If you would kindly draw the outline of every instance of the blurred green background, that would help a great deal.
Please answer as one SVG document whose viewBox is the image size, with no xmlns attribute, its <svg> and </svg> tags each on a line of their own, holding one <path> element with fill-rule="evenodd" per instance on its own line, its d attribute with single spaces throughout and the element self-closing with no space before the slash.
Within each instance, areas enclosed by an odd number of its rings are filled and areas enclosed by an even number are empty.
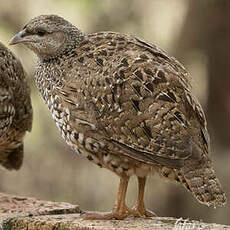
<svg viewBox="0 0 230 230">
<path fill-rule="evenodd" d="M 57 14 L 64 17 L 86 33 L 90 33 L 103 30 L 110 30 L 135 35 L 159 46 L 175 57 L 184 64 L 193 77 L 194 92 L 200 100 L 207 115 L 212 144 L 212 156 L 217 174 L 220 179 L 229 199 L 230 185 L 229 177 L 230 173 L 230 80 L 229 76 L 230 60 L 230 0 L 224 0 L 88 0 L 0 0 L 0 39 L 4 44 L 8 44 L 9 39 L 23 27 L 32 17 L 42 14 Z M 98 167 L 84 159 L 78 158 L 75 153 L 71 151 L 59 134 L 50 114 L 36 88 L 33 78 L 36 60 L 32 52 L 23 47 L 16 46 L 11 48 L 21 60 L 26 70 L 31 87 L 34 112 L 34 119 L 32 132 L 26 135 L 25 144 L 25 155 L 23 167 L 17 172 L 11 172 L 1 169 L 0 174 L 0 191 L 26 196 L 31 196 L 42 199 L 69 202 L 80 205 L 83 210 L 108 210 L 112 208 L 118 188 L 118 177 L 109 171 Z M 230 207 L 228 203 L 224 208 L 212 209 L 199 204 L 181 185 L 161 179 L 157 176 L 150 176 L 146 188 L 146 203 L 148 208 L 152 210 L 160 216 L 171 216 L 195 219 L 201 219 L 207 222 L 230 224 Z M 129 205 L 133 205 L 136 198 L 136 179 L 132 178 L 128 192 L 127 201 Z"/>
</svg>

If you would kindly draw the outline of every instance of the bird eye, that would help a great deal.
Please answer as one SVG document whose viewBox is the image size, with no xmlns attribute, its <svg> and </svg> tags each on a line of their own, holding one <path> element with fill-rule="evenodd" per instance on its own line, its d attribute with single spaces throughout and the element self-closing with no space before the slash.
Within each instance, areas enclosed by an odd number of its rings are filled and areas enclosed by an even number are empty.
<svg viewBox="0 0 230 230">
<path fill-rule="evenodd" d="M 46 31 L 42 30 L 38 30 L 37 33 L 37 35 L 42 36 L 44 36 L 46 33 Z"/>
</svg>

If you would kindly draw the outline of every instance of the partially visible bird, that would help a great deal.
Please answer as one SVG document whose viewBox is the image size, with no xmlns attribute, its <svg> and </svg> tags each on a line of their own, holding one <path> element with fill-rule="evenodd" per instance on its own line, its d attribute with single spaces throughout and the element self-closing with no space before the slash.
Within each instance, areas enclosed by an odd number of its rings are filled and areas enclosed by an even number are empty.
<svg viewBox="0 0 230 230">
<path fill-rule="evenodd" d="M 64 139 L 79 155 L 87 157 L 91 161 L 116 173 L 120 178 L 119 190 L 113 211 L 108 213 L 87 213 L 84 218 L 91 219 L 108 219 L 113 218 L 122 219 L 130 215 L 139 216 L 152 216 L 153 214 L 145 209 L 144 202 L 144 191 L 146 178 L 150 173 L 155 172 L 182 184 L 192 193 L 199 202 L 209 206 L 221 206 L 225 204 L 226 198 L 219 182 L 215 175 L 210 158 L 209 139 L 205 117 L 201 107 L 191 91 L 189 74 L 180 63 L 152 44 L 130 36 L 112 32 L 101 32 L 86 35 L 68 21 L 56 15 L 41 15 L 31 20 L 9 43 L 13 44 L 22 43 L 37 54 L 39 58 L 35 78 L 39 89 Z M 129 179 L 133 175 L 137 176 L 139 189 L 137 203 L 133 209 L 129 209 L 125 203 L 126 192 Z"/>
<path fill-rule="evenodd" d="M 10 50 L 6 47 L 0 42 L 0 164 L 4 167 L 10 170 L 14 169 L 17 170 L 20 168 L 23 162 L 23 139 L 27 131 L 31 131 L 32 121 L 32 110 L 30 94 L 30 90 L 25 78 L 25 73 L 21 63 Z"/>
</svg>

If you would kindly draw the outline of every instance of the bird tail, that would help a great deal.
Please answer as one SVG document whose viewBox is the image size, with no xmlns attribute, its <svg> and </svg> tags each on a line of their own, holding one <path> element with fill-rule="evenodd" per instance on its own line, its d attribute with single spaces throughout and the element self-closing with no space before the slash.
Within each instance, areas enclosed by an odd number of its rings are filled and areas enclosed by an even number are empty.
<svg viewBox="0 0 230 230">
<path fill-rule="evenodd" d="M 20 169 L 21 166 L 23 161 L 23 154 L 24 156 L 23 149 L 23 144 L 20 145 L 20 146 L 14 149 L 7 150 L 6 157 L 7 155 L 6 159 L 2 160 L 2 162 L 0 162 L 0 164 L 4 167 L 9 170 L 16 170 Z"/>
<path fill-rule="evenodd" d="M 219 181 L 216 176 L 211 163 L 209 159 L 205 161 L 207 162 L 198 164 L 194 162 L 196 161 L 191 159 L 192 160 L 186 160 L 185 163 L 184 167 L 178 171 L 178 177 L 181 182 L 188 190 L 192 192 L 195 197 L 199 202 L 208 206 L 216 207 L 219 206 L 223 206 L 226 202 L 226 196 L 222 189 L 221 185 Z"/>
</svg>

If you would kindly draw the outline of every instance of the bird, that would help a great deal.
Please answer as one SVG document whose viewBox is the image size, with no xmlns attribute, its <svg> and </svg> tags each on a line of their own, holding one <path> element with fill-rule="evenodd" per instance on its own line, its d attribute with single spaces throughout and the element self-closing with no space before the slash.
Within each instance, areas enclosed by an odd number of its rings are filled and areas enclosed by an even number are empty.
<svg viewBox="0 0 230 230">
<path fill-rule="evenodd" d="M 17 58 L 5 45 L 0 42 L 0 165 L 9 170 L 19 170 L 23 162 L 24 148 L 23 140 L 25 135 L 27 131 L 31 131 L 32 123 L 32 119 L 33 115 L 30 94 L 30 89 L 26 80 L 25 72 L 21 63 Z"/>
<path fill-rule="evenodd" d="M 109 212 L 85 212 L 83 218 L 88 219 L 123 219 L 130 216 L 139 217 L 152 217 L 156 214 L 146 209 L 144 202 L 144 194 L 146 179 L 150 174 L 156 173 L 166 178 L 176 181 L 185 187 L 199 202 L 212 207 L 223 206 L 226 202 L 226 196 L 214 171 L 210 153 L 210 140 L 205 115 L 199 102 L 192 92 L 191 79 L 190 75 L 180 62 L 155 45 L 133 36 L 115 32 L 105 31 L 88 34 L 84 33 L 70 22 L 59 16 L 51 14 L 52 15 L 40 15 L 33 18 L 10 40 L 9 45 L 22 44 L 34 52 L 38 58 L 35 76 L 35 80 L 38 88 L 49 109 L 56 124 L 66 142 L 78 155 L 86 158 L 100 167 L 108 169 L 120 177 L 120 181 L 117 196 L 113 209 Z M 132 208 L 128 207 L 125 202 L 128 183 L 131 176 L 136 176 L 138 181 L 138 192 L 136 205 Z"/>
</svg>

